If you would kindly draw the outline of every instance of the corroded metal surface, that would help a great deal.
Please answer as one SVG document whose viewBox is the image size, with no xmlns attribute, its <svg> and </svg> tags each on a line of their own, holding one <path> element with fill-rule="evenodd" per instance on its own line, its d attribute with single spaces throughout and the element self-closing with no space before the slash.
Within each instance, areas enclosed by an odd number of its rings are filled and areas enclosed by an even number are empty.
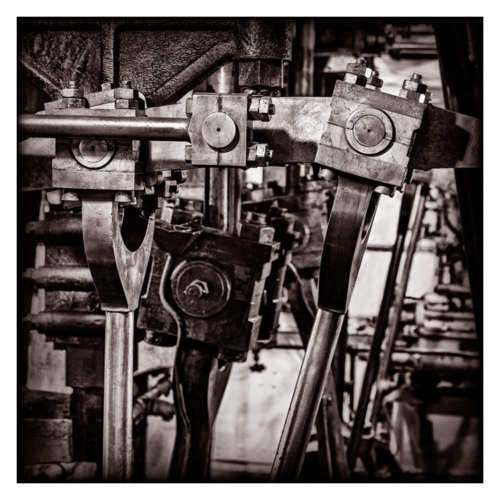
<svg viewBox="0 0 500 500">
<path fill-rule="evenodd" d="M 23 18 L 18 21 L 19 44 L 18 55 L 20 72 L 55 100 L 68 80 L 79 80 L 86 92 L 96 91 L 101 82 L 117 83 L 129 78 L 156 105 L 174 102 L 181 96 L 201 82 L 225 63 L 233 59 L 291 59 L 292 26 L 290 20 L 283 18 L 262 19 L 232 18 Z"/>
</svg>

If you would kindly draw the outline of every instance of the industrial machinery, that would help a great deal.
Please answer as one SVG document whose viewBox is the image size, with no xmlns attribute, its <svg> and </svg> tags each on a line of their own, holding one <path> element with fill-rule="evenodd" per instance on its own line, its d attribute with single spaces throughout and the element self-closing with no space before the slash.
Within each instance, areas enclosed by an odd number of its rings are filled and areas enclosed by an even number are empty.
<svg viewBox="0 0 500 500">
<path fill-rule="evenodd" d="M 24 279 L 48 291 L 80 293 L 68 308 L 63 295 L 54 295 L 53 310 L 25 317 L 24 325 L 45 334 L 67 350 L 67 381 L 72 388 L 74 459 L 97 461 L 102 445 L 102 481 L 139 481 L 143 476 L 144 416 L 149 413 L 176 420 L 176 439 L 170 474 L 171 481 L 203 481 L 208 480 L 212 431 L 232 363 L 245 361 L 248 352 L 274 346 L 287 269 L 301 281 L 319 275 L 316 310 L 295 300 L 294 315 L 310 325 L 306 351 L 271 474 L 271 481 L 296 481 L 299 476 L 314 422 L 329 444 L 321 452 L 339 478 L 346 481 L 358 455 L 368 399 L 375 377 L 414 199 L 419 199 L 415 224 L 420 225 L 428 180 L 417 172 L 446 168 L 482 168 L 481 120 L 432 106 L 432 95 L 420 74 L 407 75 L 399 95 L 385 94 L 381 77 L 362 57 L 352 58 L 330 97 L 284 97 L 285 62 L 291 61 L 292 21 L 279 19 L 110 19 L 20 20 L 19 67 L 22 75 L 52 98 L 40 113 L 23 113 L 18 116 L 20 187 L 27 190 L 44 189 L 51 209 L 46 220 L 30 223 L 26 230 L 38 241 L 53 246 L 44 266 L 25 272 Z M 333 359 L 381 195 L 392 197 L 397 190 L 404 192 L 396 245 L 349 445 L 344 449 Z M 134 365 L 134 345 L 140 338 L 154 345 L 177 346 L 174 366 L 156 370 L 165 377 L 152 390 Z M 241 170 L 271 166 L 289 170 L 286 189 L 281 192 L 272 184 L 246 192 L 241 203 Z M 188 171 L 206 169 L 205 200 L 182 196 Z M 228 62 L 211 88 L 179 99 Z M 85 437 L 99 422 L 102 414 L 102 444 L 98 434 L 91 448 Z M 175 407 L 157 399 L 173 388 Z M 378 376 L 384 378 L 388 365 L 385 357 Z"/>
</svg>

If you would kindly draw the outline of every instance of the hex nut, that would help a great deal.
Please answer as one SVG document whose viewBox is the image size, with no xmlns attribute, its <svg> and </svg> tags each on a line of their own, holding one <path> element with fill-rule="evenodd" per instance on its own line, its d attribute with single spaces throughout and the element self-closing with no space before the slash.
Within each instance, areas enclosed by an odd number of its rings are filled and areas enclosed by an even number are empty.
<svg viewBox="0 0 500 500">
<path fill-rule="evenodd" d="M 118 89 L 114 89 L 114 98 L 117 99 L 126 99 L 137 100 L 139 96 L 138 97 L 138 92 L 136 89 L 122 88 L 116 88 Z"/>
<path fill-rule="evenodd" d="M 111 90 L 112 88 L 112 83 L 106 82 L 108 83 L 105 83 L 101 84 L 101 91 Z"/>
<path fill-rule="evenodd" d="M 186 101 L 186 115 L 187 117 L 191 117 L 193 112 L 193 98 L 188 98 Z"/>
<path fill-rule="evenodd" d="M 357 61 L 358 62 L 347 64 L 347 72 L 353 74 L 367 78 L 371 77 L 373 73 L 373 70 L 367 67 L 366 68 L 366 63 L 362 63 Z"/>
<path fill-rule="evenodd" d="M 253 120 L 258 120 L 260 119 L 259 115 L 260 107 L 260 98 L 256 97 L 252 97 L 249 102 L 249 109 L 248 111 L 250 115 Z"/>
<path fill-rule="evenodd" d="M 383 80 L 379 78 L 378 74 L 375 71 L 372 76 L 367 80 L 367 85 L 370 85 L 376 88 L 381 88 L 383 85 Z"/>
<path fill-rule="evenodd" d="M 185 162 L 190 164 L 192 161 L 192 147 L 191 145 L 187 145 L 185 148 Z"/>
<path fill-rule="evenodd" d="M 424 94 L 405 89 L 401 89 L 399 95 L 401 97 L 418 102 L 423 103 L 427 103 L 431 101 L 432 99 L 432 94 L 428 91 Z"/>
<path fill-rule="evenodd" d="M 208 294 L 209 292 L 208 284 L 204 281 L 196 279 L 188 285 L 184 291 L 184 294 L 193 299 L 199 299 Z"/>
<path fill-rule="evenodd" d="M 268 145 L 266 144 L 258 144 L 256 147 L 256 161 L 258 166 L 263 167 L 267 166 L 269 159 L 269 152 Z M 272 151 L 271 153 L 271 159 L 272 157 Z"/>
<path fill-rule="evenodd" d="M 257 144 L 253 144 L 247 148 L 247 161 L 250 162 L 256 162 L 257 160 Z"/>
<path fill-rule="evenodd" d="M 241 221 L 239 224 L 239 237 L 244 239 L 261 243 L 272 243 L 274 239 L 275 231 L 273 227 L 261 224 L 257 224 L 253 222 Z"/>
<path fill-rule="evenodd" d="M 83 98 L 73 98 L 69 97 L 71 98 L 63 98 L 59 100 L 59 107 L 63 109 L 84 108 L 86 107 L 86 100 Z"/>
<path fill-rule="evenodd" d="M 65 98 L 83 98 L 84 96 L 84 90 L 80 88 L 66 88 L 62 90 L 62 97 Z"/>
<path fill-rule="evenodd" d="M 358 75 L 351 73 L 346 73 L 344 77 L 344 81 L 348 83 L 362 86 L 366 86 L 367 82 L 367 78 L 363 76 Z"/>
<path fill-rule="evenodd" d="M 137 110 L 138 108 L 138 102 L 137 100 L 127 99 L 115 99 L 115 109 L 132 109 Z"/>
<path fill-rule="evenodd" d="M 271 116 L 275 114 L 275 107 L 271 100 L 271 97 L 261 97 L 259 104 L 259 120 L 265 122 L 270 122 Z"/>
<path fill-rule="evenodd" d="M 403 87 L 403 89 L 424 94 L 428 90 L 428 86 L 422 83 L 412 80 L 404 80 Z"/>
</svg>

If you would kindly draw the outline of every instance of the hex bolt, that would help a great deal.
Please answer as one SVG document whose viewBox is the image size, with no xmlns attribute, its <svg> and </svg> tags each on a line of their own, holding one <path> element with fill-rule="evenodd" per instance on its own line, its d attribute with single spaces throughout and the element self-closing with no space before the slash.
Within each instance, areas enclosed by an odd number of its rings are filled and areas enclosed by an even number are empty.
<svg viewBox="0 0 500 500">
<path fill-rule="evenodd" d="M 77 83 L 76 81 L 69 81 L 68 83 L 68 87 L 66 87 L 72 89 L 76 89 L 78 88 Z"/>
<path fill-rule="evenodd" d="M 402 88 L 400 91 L 399 96 L 404 98 L 425 104 L 429 103 L 432 99 L 433 95 L 428 90 L 428 86 L 424 84 L 422 79 L 422 75 L 417 73 L 413 73 L 410 79 L 404 80 Z"/>
<path fill-rule="evenodd" d="M 199 280 L 195 280 L 188 285 L 184 291 L 184 294 L 188 297 L 194 300 L 198 300 L 209 293 L 208 285 L 206 282 Z"/>
<path fill-rule="evenodd" d="M 132 82 L 129 80 L 123 80 L 121 83 L 121 88 L 132 89 Z"/>
</svg>

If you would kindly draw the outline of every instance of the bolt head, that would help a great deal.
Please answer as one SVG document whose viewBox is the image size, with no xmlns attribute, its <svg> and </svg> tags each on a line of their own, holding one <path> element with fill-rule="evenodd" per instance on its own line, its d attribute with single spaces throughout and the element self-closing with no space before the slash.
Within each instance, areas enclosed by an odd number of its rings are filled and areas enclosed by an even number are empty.
<svg viewBox="0 0 500 500">
<path fill-rule="evenodd" d="M 420 83 L 415 80 L 411 79 L 412 80 L 404 80 L 403 87 L 403 89 L 408 90 L 415 92 L 422 93 L 420 94 L 425 94 L 428 89 L 428 86 L 422 83 Z"/>
<path fill-rule="evenodd" d="M 344 81 L 351 84 L 363 86 L 363 87 L 366 86 L 368 80 L 366 77 L 358 75 L 351 73 L 346 73 L 344 77 Z"/>
<path fill-rule="evenodd" d="M 111 90 L 112 88 L 112 83 L 106 82 L 108 83 L 105 83 L 101 84 L 101 89 L 102 91 Z"/>
<path fill-rule="evenodd" d="M 418 102 L 425 104 L 429 103 L 432 99 L 432 94 L 428 91 L 424 93 L 415 92 L 410 90 L 405 89 L 401 89 L 399 95 L 401 97 Z"/>
<path fill-rule="evenodd" d="M 114 96 L 115 100 L 118 99 L 125 99 L 136 100 L 139 98 L 137 90 L 130 88 L 116 88 L 118 89 L 114 89 Z"/>
<path fill-rule="evenodd" d="M 363 58 L 359 58 L 355 63 L 348 63 L 347 66 L 347 72 L 350 73 L 368 78 L 372 76 L 373 72 L 371 69 L 366 67 L 366 62 Z M 362 61 L 363 62 L 358 62 L 358 61 Z"/>
<path fill-rule="evenodd" d="M 81 108 L 85 108 L 86 106 L 86 102 L 84 98 L 68 97 L 63 97 L 63 98 L 59 100 L 59 107 L 60 109 Z"/>
<path fill-rule="evenodd" d="M 126 99 L 115 99 L 115 109 L 132 109 L 137 110 L 138 108 L 138 100 Z"/>
<path fill-rule="evenodd" d="M 80 88 L 72 87 L 68 88 L 66 88 L 62 90 L 62 97 L 65 98 L 83 98 L 84 96 L 84 90 Z"/>
</svg>

